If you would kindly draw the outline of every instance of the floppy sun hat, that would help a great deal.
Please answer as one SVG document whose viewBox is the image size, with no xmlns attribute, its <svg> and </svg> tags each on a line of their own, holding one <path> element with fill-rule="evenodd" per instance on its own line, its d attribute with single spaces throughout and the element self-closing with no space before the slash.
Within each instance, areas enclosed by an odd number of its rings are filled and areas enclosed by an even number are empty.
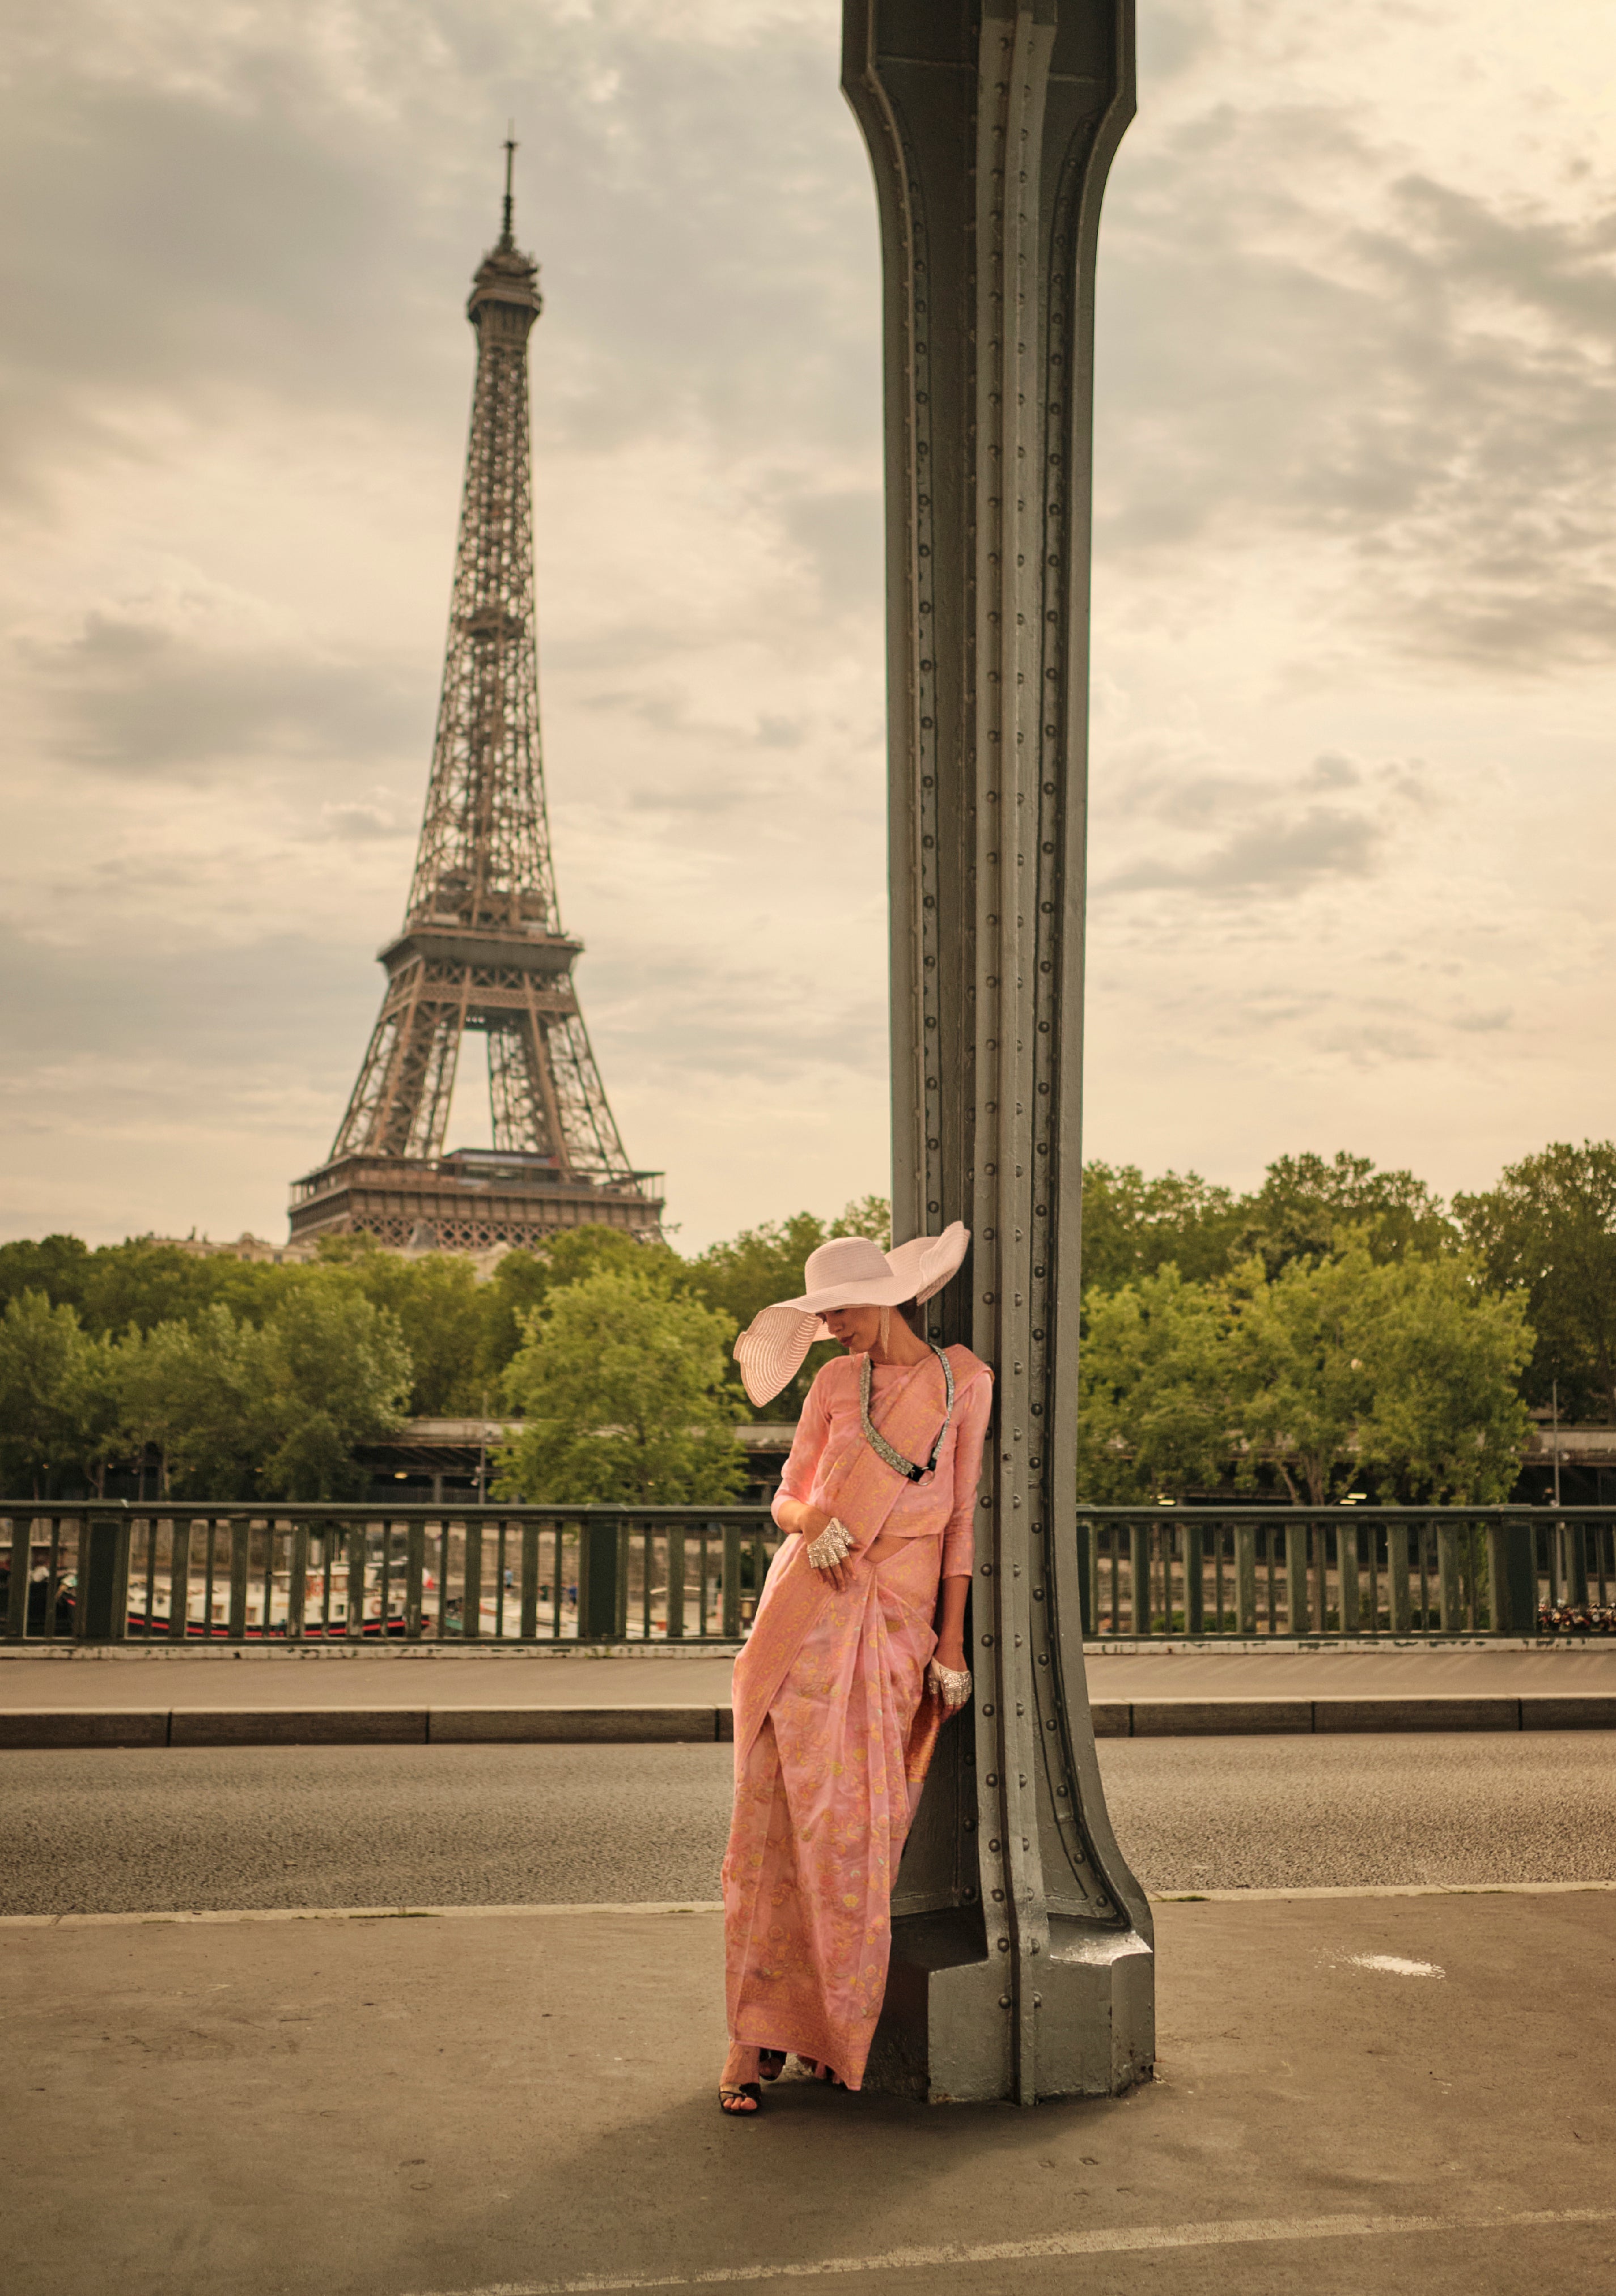
<svg viewBox="0 0 1616 2296">
<path fill-rule="evenodd" d="M 971 1237 L 964 1224 L 955 1220 L 937 1237 L 917 1237 L 887 1253 L 867 1237 L 851 1236 L 834 1238 L 810 1253 L 804 1268 L 805 1292 L 799 1298 L 764 1308 L 736 1341 L 734 1351 L 747 1393 L 755 1406 L 769 1401 L 791 1382 L 815 1341 L 830 1336 L 820 1318 L 828 1310 L 863 1305 L 892 1307 L 928 1299 L 943 1287 L 962 1265 Z"/>
</svg>

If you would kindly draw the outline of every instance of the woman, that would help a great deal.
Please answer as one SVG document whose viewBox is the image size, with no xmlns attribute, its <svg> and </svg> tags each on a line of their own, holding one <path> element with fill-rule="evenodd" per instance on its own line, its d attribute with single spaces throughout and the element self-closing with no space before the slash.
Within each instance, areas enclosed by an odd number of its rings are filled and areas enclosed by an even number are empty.
<svg viewBox="0 0 1616 2296">
<path fill-rule="evenodd" d="M 915 1330 L 914 1311 L 958 1269 L 970 1239 L 957 1222 L 937 1239 L 920 1238 L 887 1255 L 866 1238 L 836 1238 L 808 1259 L 803 1297 L 764 1309 L 734 1348 L 750 1397 L 761 1405 L 790 1382 L 815 1339 L 834 1337 L 847 1351 L 815 1377 L 772 1513 L 786 1537 L 769 1570 L 751 1636 L 734 1669 L 735 1804 L 724 1874 L 729 2050 L 719 2085 L 721 2111 L 750 2117 L 792 2051 L 824 2079 L 858 2089 L 886 1989 L 891 1884 L 940 1725 L 971 1693 L 964 1644 L 965 1603 L 973 1556 L 973 1514 L 992 1387 L 988 1369 L 965 1348 L 935 1349 Z"/>
</svg>

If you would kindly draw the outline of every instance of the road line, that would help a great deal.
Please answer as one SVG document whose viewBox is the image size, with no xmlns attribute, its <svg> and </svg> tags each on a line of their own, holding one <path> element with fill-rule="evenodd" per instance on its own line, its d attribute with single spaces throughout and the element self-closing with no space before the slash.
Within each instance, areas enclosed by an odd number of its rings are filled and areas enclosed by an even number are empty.
<svg viewBox="0 0 1616 2296">
<path fill-rule="evenodd" d="M 721 1901 L 546 1902 L 472 1906 L 465 1905 L 164 1911 L 157 1910 L 86 1914 L 0 1915 L 0 1929 L 319 1921 L 361 1921 L 388 1919 L 442 1919 L 619 1915 L 669 1915 L 721 1913 Z"/>
<path fill-rule="evenodd" d="M 1149 1892 L 1152 1904 L 1280 1902 L 1292 1899 L 1306 1900 L 1524 1894 L 1529 1895 L 1616 1891 L 1616 1880 L 1579 1880 L 1400 1885 L 1355 1885 L 1282 1888 L 1263 1888 Z"/>
<path fill-rule="evenodd" d="M 874 2256 L 831 2258 L 809 2263 L 767 2264 L 716 2268 L 689 2275 L 597 2276 L 545 2282 L 504 2282 L 450 2292 L 436 2292 L 434 2296 L 595 2296 L 609 2292 L 695 2287 L 899 2270 L 924 2271 L 993 2262 L 1412 2234 L 1527 2229 L 1616 2222 L 1616 2208 L 1589 2208 L 1467 2217 L 1393 2217 L 1343 2216 L 1294 2219 L 1237 2219 L 1142 2227 L 1113 2227 L 994 2243 L 957 2243 L 895 2250 Z"/>
<path fill-rule="evenodd" d="M 578 1915 L 673 1915 L 721 1913 L 722 1901 L 682 1899 L 670 1901 L 519 1902 L 510 1904 L 168 1910 L 0 1915 L 0 1929 L 398 1919 L 516 1918 Z M 1555 1882 L 1283 1888 L 1151 1893 L 1152 1904 L 1251 1903 L 1373 1898 L 1596 1893 L 1616 1891 L 1616 1881 Z"/>
</svg>

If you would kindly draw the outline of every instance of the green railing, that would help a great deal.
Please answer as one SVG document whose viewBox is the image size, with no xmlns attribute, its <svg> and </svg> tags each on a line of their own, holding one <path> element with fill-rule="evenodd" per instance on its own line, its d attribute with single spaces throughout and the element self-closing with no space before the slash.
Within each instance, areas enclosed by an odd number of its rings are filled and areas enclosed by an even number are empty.
<svg viewBox="0 0 1616 2296">
<path fill-rule="evenodd" d="M 507 1644 L 740 1641 L 745 1635 L 779 1533 L 765 1507 L 393 1508 L 324 1505 L 283 1508 L 122 1503 L 14 1505 L 0 1513 L 0 1608 L 5 1641 L 300 1644 L 391 1641 Z"/>
<path fill-rule="evenodd" d="M 1388 1508 L 1337 1505 L 1325 1508 L 1092 1508 L 1079 1513 L 1078 1533 L 1084 1628 L 1089 1639 L 1136 1639 L 1165 1636 L 1284 1639 L 1616 1631 L 1616 1512 L 1594 1508 Z"/>
<path fill-rule="evenodd" d="M 286 1507 L 117 1504 L 19 1504 L 0 1510 L 0 1611 L 5 1641 L 304 1645 L 329 1643 L 735 1643 L 744 1638 L 779 1534 L 766 1508 Z M 1091 1640 L 1167 1636 L 1287 1639 L 1616 1631 L 1616 1510 L 1291 1507 L 1081 1509 L 1075 1521 L 1084 1630 Z"/>
</svg>

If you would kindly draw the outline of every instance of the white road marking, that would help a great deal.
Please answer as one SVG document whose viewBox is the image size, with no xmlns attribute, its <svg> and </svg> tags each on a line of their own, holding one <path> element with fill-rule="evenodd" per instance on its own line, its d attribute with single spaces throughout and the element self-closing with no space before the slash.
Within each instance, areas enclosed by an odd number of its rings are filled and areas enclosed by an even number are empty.
<svg viewBox="0 0 1616 2296">
<path fill-rule="evenodd" d="M 606 1915 L 669 1915 L 721 1913 L 721 1901 L 681 1901 L 563 1902 L 398 1906 L 357 1906 L 182 1911 L 153 1910 L 94 1914 L 19 1915 L 0 1916 L 0 1929 L 317 1921 L 370 1921 L 386 1919 L 442 1919 Z"/>
<path fill-rule="evenodd" d="M 719 1900 L 533 1902 L 487 1905 L 343 1906 L 186 1911 L 141 1910 L 114 1913 L 0 1915 L 0 1928 L 48 1928 L 176 1923 L 267 1923 L 321 1920 L 439 1919 L 559 1916 L 596 1915 L 709 1915 L 723 1911 Z M 1225 1903 L 1272 1903 L 1302 1900 L 1555 1894 L 1616 1891 L 1616 1881 L 1553 1882 L 1232 1890 L 1151 1893 L 1151 1902 L 1158 1904 Z"/>
<path fill-rule="evenodd" d="M 1616 1891 L 1616 1879 L 1399 1885 L 1349 1885 L 1209 1890 L 1149 1892 L 1150 1901 L 1158 1904 L 1279 1902 L 1292 1900 L 1311 1900 L 1524 1894 L 1529 1895 Z"/>
<path fill-rule="evenodd" d="M 686 2275 L 591 2276 L 558 2281 L 500 2282 L 450 2292 L 435 2292 L 435 2296 L 604 2296 L 604 2292 L 687 2288 L 898 2270 L 923 2271 L 968 2265 L 1181 2249 L 1467 2230 L 1500 2231 L 1616 2222 L 1616 2209 L 1590 2208 L 1477 2216 L 1371 2217 L 1344 2216 L 1292 2219 L 1235 2219 L 1154 2226 L 1100 2228 L 1019 2241 L 906 2248 L 871 2256 L 832 2258 L 808 2263 L 772 2263 L 722 2267 Z"/>
<path fill-rule="evenodd" d="M 1446 1974 L 1442 1967 L 1432 1963 L 1385 1954 L 1358 1954 L 1346 1957 L 1346 1965 L 1369 1971 L 1409 1977 L 1442 1979 Z"/>
</svg>

